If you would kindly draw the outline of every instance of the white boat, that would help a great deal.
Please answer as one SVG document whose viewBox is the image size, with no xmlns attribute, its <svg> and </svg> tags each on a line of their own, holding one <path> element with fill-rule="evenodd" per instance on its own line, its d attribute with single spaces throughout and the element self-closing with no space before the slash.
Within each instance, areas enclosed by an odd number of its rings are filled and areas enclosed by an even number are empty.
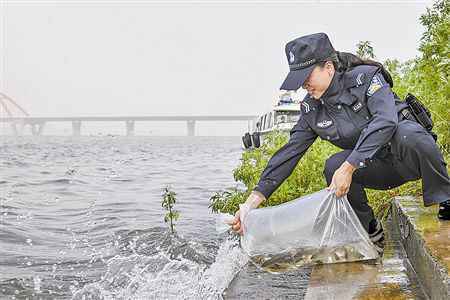
<svg viewBox="0 0 450 300">
<path fill-rule="evenodd" d="M 256 124 L 252 130 L 252 132 L 246 132 L 242 138 L 244 149 L 253 148 L 259 148 L 264 142 L 264 137 L 269 133 L 275 130 L 279 130 L 288 134 L 292 128 L 298 121 L 300 112 L 300 100 L 294 100 L 290 94 L 283 94 L 278 102 L 271 111 L 265 113 L 258 117 L 256 121 Z"/>
</svg>

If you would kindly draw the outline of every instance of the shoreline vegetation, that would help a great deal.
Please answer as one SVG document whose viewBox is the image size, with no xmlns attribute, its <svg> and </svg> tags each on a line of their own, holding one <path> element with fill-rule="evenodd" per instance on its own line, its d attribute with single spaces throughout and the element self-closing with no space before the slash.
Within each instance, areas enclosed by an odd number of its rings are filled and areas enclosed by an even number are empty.
<svg viewBox="0 0 450 300">
<path fill-rule="evenodd" d="M 447 168 L 450 174 L 450 90 L 449 80 L 450 66 L 448 35 L 450 35 L 450 2 L 443 0 L 438 0 L 420 18 L 420 22 L 426 28 L 419 45 L 420 56 L 402 63 L 395 59 L 386 60 L 383 64 L 391 74 L 394 81 L 393 91 L 403 100 L 407 93 L 413 94 L 427 106 L 431 112 L 434 125 L 433 131 L 438 134 L 438 144 L 447 163 Z M 288 135 L 274 131 L 268 135 L 267 142 L 259 148 L 247 150 L 242 153 L 241 162 L 233 171 L 234 180 L 240 185 L 244 185 L 245 189 L 236 187 L 229 190 L 217 192 L 210 199 L 210 207 L 213 212 L 224 212 L 234 214 L 239 208 L 239 204 L 245 201 L 257 183 L 262 172 L 271 156 L 288 141 Z M 341 150 L 328 142 L 318 138 L 300 161 L 294 171 L 261 207 L 277 205 L 320 190 L 327 186 L 322 172 L 327 157 Z M 385 191 L 366 189 L 369 202 L 377 216 L 382 218 L 387 215 L 393 197 L 410 195 L 420 197 L 422 193 L 422 184 L 420 179 L 405 184 L 397 188 Z M 358 46 L 362 45 L 366 48 L 373 50 L 367 42 L 360 42 Z"/>
<path fill-rule="evenodd" d="M 174 208 L 176 201 L 176 194 L 175 192 L 171 190 L 170 186 L 166 186 L 163 190 L 163 193 L 162 206 L 167 212 L 164 216 L 164 221 L 165 223 L 169 223 L 169 227 L 171 232 L 171 234 L 175 234 L 175 221 L 177 221 L 179 217 L 180 216 L 179 211 L 175 210 Z"/>
</svg>

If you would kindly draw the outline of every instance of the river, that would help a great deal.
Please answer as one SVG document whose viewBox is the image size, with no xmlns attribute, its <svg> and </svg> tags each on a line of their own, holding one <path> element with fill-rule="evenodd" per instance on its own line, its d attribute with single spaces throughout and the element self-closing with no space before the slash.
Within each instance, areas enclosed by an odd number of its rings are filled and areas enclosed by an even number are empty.
<svg viewBox="0 0 450 300">
<path fill-rule="evenodd" d="M 0 180 L 0 298 L 17 299 L 218 299 L 247 259 L 232 236 L 219 236 L 215 230 L 215 217 L 208 207 L 210 198 L 215 191 L 236 186 L 231 171 L 238 165 L 242 150 L 239 137 L 128 137 L 114 136 L 92 137 L 2 137 L 1 139 L 0 166 L 2 170 Z M 168 185 L 177 193 L 175 207 L 180 213 L 175 235 L 171 235 L 163 219 L 165 212 L 161 206 L 163 188 Z"/>
</svg>

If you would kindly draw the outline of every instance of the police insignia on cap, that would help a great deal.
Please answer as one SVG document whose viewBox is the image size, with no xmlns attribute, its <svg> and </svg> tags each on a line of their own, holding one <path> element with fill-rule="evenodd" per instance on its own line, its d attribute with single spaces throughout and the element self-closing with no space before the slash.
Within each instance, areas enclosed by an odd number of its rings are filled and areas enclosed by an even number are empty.
<svg viewBox="0 0 450 300">
<path fill-rule="evenodd" d="M 295 61 L 295 57 L 292 51 L 290 51 L 289 54 L 289 62 L 292 63 Z"/>
<path fill-rule="evenodd" d="M 371 83 L 367 91 L 367 96 L 372 96 L 375 92 L 381 88 L 383 84 L 382 83 L 380 79 L 379 79 L 377 75 L 376 75 L 372 77 Z"/>
</svg>

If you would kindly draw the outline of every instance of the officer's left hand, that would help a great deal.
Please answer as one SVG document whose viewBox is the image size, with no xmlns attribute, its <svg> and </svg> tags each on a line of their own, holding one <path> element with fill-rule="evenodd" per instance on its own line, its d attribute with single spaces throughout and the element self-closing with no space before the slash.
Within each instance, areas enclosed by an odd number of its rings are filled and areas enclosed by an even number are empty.
<svg viewBox="0 0 450 300">
<path fill-rule="evenodd" d="M 329 187 L 328 188 L 329 190 L 334 189 L 337 197 L 341 197 L 347 194 L 351 185 L 353 172 L 355 171 L 355 167 L 346 161 L 335 171 L 335 172 L 333 176 L 332 181 Z"/>
</svg>

